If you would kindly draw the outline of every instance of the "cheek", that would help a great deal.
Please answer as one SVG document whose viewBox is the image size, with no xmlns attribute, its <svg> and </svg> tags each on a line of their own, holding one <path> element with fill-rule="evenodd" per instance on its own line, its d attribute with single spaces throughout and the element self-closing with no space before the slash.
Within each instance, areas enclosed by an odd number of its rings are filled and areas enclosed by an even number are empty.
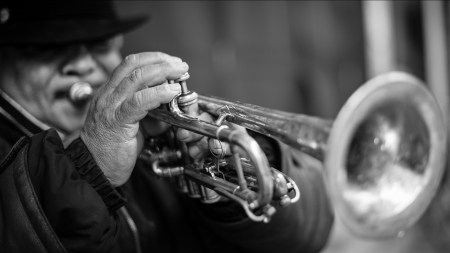
<svg viewBox="0 0 450 253">
<path fill-rule="evenodd" d="M 15 86 L 9 90 L 14 100 L 15 100 L 30 113 L 39 120 L 46 122 L 48 113 L 52 107 L 51 103 L 52 95 L 50 84 L 51 80 L 55 74 L 53 67 L 44 66 L 40 67 L 26 66 L 22 66 L 22 70 L 15 82 Z"/>
<path fill-rule="evenodd" d="M 108 74 L 109 75 L 111 75 L 117 66 L 121 63 L 122 59 L 122 57 L 119 51 L 114 51 L 110 53 L 103 55 L 99 55 L 98 54 L 97 59 L 101 64 Z"/>
<path fill-rule="evenodd" d="M 27 74 L 22 76 L 21 88 L 22 88 L 24 94 L 27 98 L 31 100 L 36 99 L 45 100 L 45 101 L 49 100 L 51 92 L 50 91 L 50 83 L 52 79 L 56 72 L 53 68 L 41 67 L 43 68 L 38 68 L 31 71 Z"/>
</svg>

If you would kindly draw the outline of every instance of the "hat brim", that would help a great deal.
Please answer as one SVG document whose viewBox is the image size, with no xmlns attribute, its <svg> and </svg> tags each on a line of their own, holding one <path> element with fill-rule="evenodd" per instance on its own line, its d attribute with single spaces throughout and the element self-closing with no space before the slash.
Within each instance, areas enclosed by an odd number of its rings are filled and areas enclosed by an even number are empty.
<svg viewBox="0 0 450 253">
<path fill-rule="evenodd" d="M 10 26 L 1 32 L 6 36 L 1 36 L 0 40 L 0 44 L 10 44 L 19 45 L 34 44 L 47 45 L 73 43 L 88 41 L 111 37 L 115 35 L 127 32 L 138 27 L 148 20 L 148 16 L 138 16 L 130 18 L 125 18 L 118 20 L 66 20 L 58 22 L 37 21 L 25 24 L 23 23 L 17 23 Z M 19 33 L 16 31 L 22 31 Z"/>
</svg>

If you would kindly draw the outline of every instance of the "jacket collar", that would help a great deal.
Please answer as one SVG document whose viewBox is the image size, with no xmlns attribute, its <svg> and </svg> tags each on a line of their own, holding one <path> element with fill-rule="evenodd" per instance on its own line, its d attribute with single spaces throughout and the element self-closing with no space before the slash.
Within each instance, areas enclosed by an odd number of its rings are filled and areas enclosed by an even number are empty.
<svg viewBox="0 0 450 253">
<path fill-rule="evenodd" d="M 29 137 L 33 135 L 43 131 L 49 129 L 50 127 L 40 121 L 33 116 L 15 101 L 0 89 L 0 114 L 6 118 L 18 128 L 24 134 Z"/>
</svg>

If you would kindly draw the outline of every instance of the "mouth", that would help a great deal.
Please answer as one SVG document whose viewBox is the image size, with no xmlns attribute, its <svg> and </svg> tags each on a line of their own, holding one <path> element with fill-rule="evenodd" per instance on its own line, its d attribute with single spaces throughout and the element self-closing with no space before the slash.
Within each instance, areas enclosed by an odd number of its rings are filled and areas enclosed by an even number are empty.
<svg viewBox="0 0 450 253">
<path fill-rule="evenodd" d="M 64 99 L 69 99 L 69 95 L 70 91 L 69 93 L 70 90 L 59 90 L 55 92 L 54 97 L 55 100 Z"/>
</svg>

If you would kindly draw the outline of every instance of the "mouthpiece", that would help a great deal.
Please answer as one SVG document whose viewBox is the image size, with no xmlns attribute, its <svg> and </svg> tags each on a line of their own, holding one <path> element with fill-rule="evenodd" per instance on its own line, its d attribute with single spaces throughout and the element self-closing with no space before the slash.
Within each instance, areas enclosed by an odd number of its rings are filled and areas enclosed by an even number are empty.
<svg viewBox="0 0 450 253">
<path fill-rule="evenodd" d="M 86 82 L 78 82 L 74 84 L 73 84 L 69 92 L 69 98 L 72 102 L 77 103 L 82 103 L 88 100 L 92 97 L 93 93 L 93 90 L 90 84 Z"/>
</svg>

